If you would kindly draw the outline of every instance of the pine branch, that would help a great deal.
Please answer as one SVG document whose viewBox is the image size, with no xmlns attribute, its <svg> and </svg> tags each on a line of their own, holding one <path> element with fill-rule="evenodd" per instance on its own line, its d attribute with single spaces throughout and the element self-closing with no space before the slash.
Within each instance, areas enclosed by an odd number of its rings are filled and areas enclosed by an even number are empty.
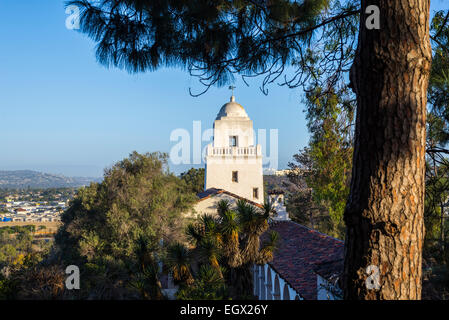
<svg viewBox="0 0 449 320">
<path fill-rule="evenodd" d="M 438 40 L 437 39 L 436 37 L 432 36 L 429 37 L 435 42 L 443 49 L 448 53 L 449 53 L 449 48 Z"/>
<path fill-rule="evenodd" d="M 309 33 L 326 25 L 344 18 L 360 13 L 360 9 L 356 9 L 358 10 L 354 10 L 346 12 L 345 12 L 339 15 L 326 20 L 325 20 L 319 24 L 316 25 L 291 34 L 284 35 L 284 36 L 272 39 L 269 39 L 263 42 L 264 43 L 268 42 L 275 41 L 283 40 L 287 38 L 296 37 Z"/>
<path fill-rule="evenodd" d="M 440 28 L 437 32 L 433 37 L 437 39 L 443 30 L 445 26 L 449 19 L 449 9 L 448 12 L 445 17 L 443 22 Z"/>
</svg>

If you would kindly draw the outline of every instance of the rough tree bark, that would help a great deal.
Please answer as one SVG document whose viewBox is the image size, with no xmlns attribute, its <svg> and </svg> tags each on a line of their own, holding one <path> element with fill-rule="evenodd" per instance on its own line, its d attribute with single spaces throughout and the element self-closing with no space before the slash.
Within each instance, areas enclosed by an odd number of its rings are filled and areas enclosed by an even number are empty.
<svg viewBox="0 0 449 320">
<path fill-rule="evenodd" d="M 351 85 L 357 97 L 356 136 L 354 150 L 351 189 L 344 217 L 347 226 L 345 246 L 345 262 L 343 279 L 344 299 L 421 299 L 421 269 L 424 228 L 423 220 L 424 204 L 426 95 L 431 61 L 431 50 L 429 38 L 429 0 L 362 0 L 358 49 L 351 71 Z M 364 24 L 369 14 L 365 14 L 365 7 L 376 4 L 380 10 L 380 30 L 368 30 Z M 375 274 L 369 275 L 366 269 L 372 265 L 371 272 L 379 271 L 379 287 L 366 285 L 367 278 L 375 279 Z"/>
</svg>

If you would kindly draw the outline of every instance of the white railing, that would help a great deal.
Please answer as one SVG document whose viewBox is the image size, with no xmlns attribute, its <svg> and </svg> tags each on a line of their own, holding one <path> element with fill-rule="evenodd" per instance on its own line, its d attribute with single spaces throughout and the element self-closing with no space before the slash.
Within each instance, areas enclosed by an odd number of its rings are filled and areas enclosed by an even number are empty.
<svg viewBox="0 0 449 320">
<path fill-rule="evenodd" d="M 207 151 L 207 155 L 220 156 L 254 156 L 261 155 L 261 149 L 259 145 L 258 146 L 246 147 L 213 147 L 209 144 Z"/>
</svg>

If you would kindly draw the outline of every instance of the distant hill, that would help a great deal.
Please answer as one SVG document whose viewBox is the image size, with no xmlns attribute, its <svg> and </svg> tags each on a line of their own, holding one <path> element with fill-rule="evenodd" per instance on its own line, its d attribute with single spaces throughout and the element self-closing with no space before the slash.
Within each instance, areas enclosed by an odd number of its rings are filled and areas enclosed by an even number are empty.
<svg viewBox="0 0 449 320">
<path fill-rule="evenodd" d="M 278 191 L 280 190 L 284 191 L 287 195 L 289 194 L 293 194 L 301 190 L 298 186 L 292 183 L 287 176 L 265 175 L 263 177 L 266 190 L 268 192 L 276 190 Z M 302 187 L 303 189 L 306 185 L 304 181 L 302 181 Z"/>
<path fill-rule="evenodd" d="M 39 188 L 53 188 L 78 187 L 88 185 L 92 182 L 96 182 L 101 181 L 101 178 L 79 177 L 68 177 L 61 175 L 57 175 L 28 170 L 18 170 L 16 171 L 0 171 L 0 188 L 5 189 Z"/>
</svg>

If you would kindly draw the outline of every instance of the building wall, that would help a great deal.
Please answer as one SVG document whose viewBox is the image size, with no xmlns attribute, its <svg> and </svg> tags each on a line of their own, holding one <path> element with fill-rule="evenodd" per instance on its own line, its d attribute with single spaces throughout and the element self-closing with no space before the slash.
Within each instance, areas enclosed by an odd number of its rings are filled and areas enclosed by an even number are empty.
<svg viewBox="0 0 449 320">
<path fill-rule="evenodd" d="M 290 286 L 282 277 L 283 276 L 279 274 L 268 264 L 263 265 L 254 265 L 253 271 L 254 283 L 254 295 L 258 297 L 259 300 L 303 300 L 299 293 Z M 336 293 L 340 290 L 330 283 L 324 278 L 317 274 L 317 300 L 339 300 L 342 298 Z"/>
<path fill-rule="evenodd" d="M 268 198 L 269 203 L 271 203 L 272 207 L 276 212 L 276 214 L 273 218 L 273 220 L 278 221 L 286 221 L 290 220 L 289 215 L 284 204 L 284 194 L 270 194 L 269 193 Z"/>
<path fill-rule="evenodd" d="M 253 271 L 254 283 L 254 295 L 258 297 L 259 300 L 302 300 L 301 296 L 273 269 L 268 264 L 263 265 L 254 265 Z"/>
<path fill-rule="evenodd" d="M 264 202 L 263 176 L 262 171 L 262 157 L 252 158 L 230 158 L 232 159 L 219 158 L 215 156 L 206 157 L 207 164 L 206 171 L 206 190 L 212 188 L 223 189 L 255 202 L 263 204 Z M 238 171 L 238 182 L 232 182 L 232 171 Z M 258 199 L 253 197 L 253 188 L 258 188 Z"/>
<path fill-rule="evenodd" d="M 214 138 L 213 143 L 214 147 L 229 147 L 229 136 L 238 136 L 238 147 L 245 147 L 254 146 L 254 141 L 253 122 L 247 118 L 227 118 L 225 117 L 220 120 L 214 120 Z"/>
<path fill-rule="evenodd" d="M 193 211 L 187 216 L 194 217 L 200 215 L 206 214 L 215 215 L 217 214 L 217 205 L 220 200 L 228 200 L 233 208 L 236 206 L 237 199 L 229 195 L 224 193 L 220 193 L 207 198 L 197 202 L 193 207 Z"/>
</svg>

